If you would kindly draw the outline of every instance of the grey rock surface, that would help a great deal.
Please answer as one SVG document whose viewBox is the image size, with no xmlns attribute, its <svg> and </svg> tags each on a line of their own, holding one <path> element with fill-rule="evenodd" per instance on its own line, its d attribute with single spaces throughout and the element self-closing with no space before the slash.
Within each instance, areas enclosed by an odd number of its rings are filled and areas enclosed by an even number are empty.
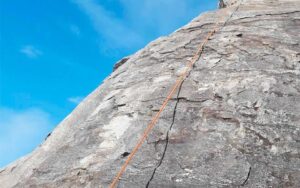
<svg viewBox="0 0 300 188">
<path fill-rule="evenodd" d="M 237 5 L 242 1 L 240 0 L 219 0 L 219 8 L 224 8 Z"/>
<path fill-rule="evenodd" d="M 218 21 L 230 18 L 226 24 L 212 36 L 189 76 L 183 83 L 177 94 L 172 99 L 155 127 L 121 178 L 118 187 L 177 187 L 300 187 L 300 19 L 300 0 L 243 0 L 216 11 L 205 13 L 168 36 L 157 39 L 121 63 L 121 65 L 67 117 L 63 120 L 43 144 L 30 154 L 0 170 L 0 187 L 9 188 L 23 187 L 27 188 L 42 187 L 84 187 L 91 188 L 108 186 L 132 149 L 152 117 L 158 110 L 174 81 L 185 68 L 188 60 L 194 55 L 196 49 Z"/>
</svg>

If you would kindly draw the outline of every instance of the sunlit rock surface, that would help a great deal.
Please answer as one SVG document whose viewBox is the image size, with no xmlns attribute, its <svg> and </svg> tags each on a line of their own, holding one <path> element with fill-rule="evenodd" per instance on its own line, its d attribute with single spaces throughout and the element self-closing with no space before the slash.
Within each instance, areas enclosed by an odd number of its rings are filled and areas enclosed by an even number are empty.
<svg viewBox="0 0 300 188">
<path fill-rule="evenodd" d="M 196 187 L 300 187 L 300 18 L 300 0 L 223 0 L 227 7 L 211 12 L 205 13 L 170 35 L 157 39 L 136 53 L 120 61 L 111 75 L 74 110 L 54 131 L 41 146 L 29 155 L 0 170 L 0 187 L 8 188 L 15 187 L 91 187 L 108 187 L 153 115 L 157 112 L 172 85 L 183 70 L 201 42 L 212 29 L 216 22 L 229 18 L 228 22 L 208 41 L 200 58 L 178 92 L 169 103 L 156 126 L 121 178 L 119 187 L 129 188 L 142 187 Z"/>
</svg>

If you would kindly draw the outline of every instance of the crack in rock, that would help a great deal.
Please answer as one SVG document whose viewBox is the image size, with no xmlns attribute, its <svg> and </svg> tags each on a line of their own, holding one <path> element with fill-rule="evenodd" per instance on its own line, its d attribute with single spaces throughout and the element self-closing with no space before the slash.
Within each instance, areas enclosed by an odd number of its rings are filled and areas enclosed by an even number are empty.
<svg viewBox="0 0 300 188">
<path fill-rule="evenodd" d="M 241 186 L 244 186 L 247 182 L 249 179 L 251 171 L 251 167 L 250 165 L 249 170 L 247 176 L 243 183 L 242 182 Z"/>
<path fill-rule="evenodd" d="M 172 122 L 167 132 L 165 141 L 166 141 L 165 147 L 163 151 L 162 156 L 157 165 L 154 169 L 151 176 L 146 185 L 146 188 L 149 188 L 149 186 L 154 177 L 155 174 L 157 170 L 161 165 L 163 161 L 168 147 L 169 141 L 169 135 L 170 131 L 172 128 L 174 124 L 175 120 L 176 112 L 178 104 L 180 100 L 179 96 L 181 91 L 182 86 L 185 80 L 188 78 L 192 71 L 195 65 L 196 64 L 194 64 L 191 70 L 185 78 L 184 78 L 179 87 L 176 98 L 176 103 L 173 112 Z M 220 30 L 225 27 L 228 21 L 232 18 L 234 14 L 240 7 L 240 5 L 239 4 L 229 17 L 220 28 Z M 199 58 L 200 58 L 203 52 L 203 51 L 199 54 Z M 204 46 L 203 48 L 205 48 Z M 182 100 L 182 97 L 181 98 Z"/>
<path fill-rule="evenodd" d="M 146 188 L 148 188 L 150 184 L 153 179 L 157 169 L 161 166 L 162 162 L 164 159 L 167 149 L 169 142 L 169 135 L 170 131 L 172 128 L 174 124 L 175 120 L 176 112 L 179 101 L 179 97 L 181 90 L 183 84 L 185 80 L 183 80 L 179 87 L 177 94 L 176 100 L 177 98 L 176 102 L 173 112 L 172 122 L 167 132 L 165 140 L 166 142 L 165 147 L 163 151 L 161 159 L 160 159 L 158 164 L 154 169 L 151 176 L 146 185 Z"/>
</svg>

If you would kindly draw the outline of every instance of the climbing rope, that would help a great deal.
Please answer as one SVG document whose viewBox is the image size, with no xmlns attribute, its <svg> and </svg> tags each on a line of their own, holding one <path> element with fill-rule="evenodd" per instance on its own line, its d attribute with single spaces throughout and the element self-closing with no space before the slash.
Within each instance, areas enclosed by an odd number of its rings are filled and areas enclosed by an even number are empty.
<svg viewBox="0 0 300 188">
<path fill-rule="evenodd" d="M 146 139 L 150 132 L 156 124 L 161 114 L 165 108 L 175 92 L 189 74 L 192 69 L 194 65 L 200 57 L 203 51 L 204 47 L 212 36 L 220 29 L 219 24 L 220 26 L 220 21 L 218 21 L 215 25 L 215 26 L 207 35 L 203 42 L 200 44 L 191 60 L 188 60 L 188 64 L 186 70 L 181 74 L 172 87 L 164 101 L 159 110 L 156 114 L 152 119 L 143 133 L 138 142 L 131 152 L 119 171 L 111 183 L 109 188 L 115 188 L 120 178 L 125 171 L 127 166 Z M 232 13 L 224 23 L 223 21 L 223 26 L 221 27 L 224 27 L 227 22 L 237 10 L 240 5 L 232 12 Z"/>
</svg>

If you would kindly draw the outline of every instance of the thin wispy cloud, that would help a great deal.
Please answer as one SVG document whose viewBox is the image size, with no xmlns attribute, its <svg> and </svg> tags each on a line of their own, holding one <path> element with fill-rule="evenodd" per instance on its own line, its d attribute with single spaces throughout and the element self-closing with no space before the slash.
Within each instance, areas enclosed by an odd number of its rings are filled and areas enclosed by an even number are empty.
<svg viewBox="0 0 300 188">
<path fill-rule="evenodd" d="M 0 154 L 6 154 L 2 156 L 0 162 L 0 169 L 4 165 L 10 162 L 15 159 L 20 157 L 30 152 L 44 140 L 46 136 L 53 127 L 53 123 L 51 119 L 49 114 L 42 110 L 38 108 L 32 108 L 20 111 L 12 110 L 14 109 L 0 107 L 0 112 L 1 116 L 0 121 L 0 132 L 6 134 L 1 134 L 0 139 Z"/>
<path fill-rule="evenodd" d="M 68 98 L 68 101 L 74 104 L 78 104 L 82 101 L 84 97 L 78 96 L 74 97 L 72 97 Z"/>
<path fill-rule="evenodd" d="M 152 34 L 146 32 L 151 31 L 158 35 L 164 35 L 169 33 L 186 23 L 192 18 L 196 16 L 200 13 L 199 10 L 203 5 L 204 1 L 194 0 L 190 0 L 186 1 L 182 0 L 165 0 L 161 1 L 155 0 L 119 0 L 126 14 L 124 14 L 126 20 L 135 28 L 146 35 Z"/>
<path fill-rule="evenodd" d="M 103 6 L 94 0 L 73 0 L 85 14 L 87 14 L 91 21 L 96 31 L 100 34 L 101 38 L 105 41 L 105 45 L 106 45 L 112 48 L 132 48 L 132 46 L 136 46 L 140 45 L 142 41 L 142 37 L 132 29 L 127 26 L 126 23 L 119 19 L 111 12 L 103 8 Z"/>
<path fill-rule="evenodd" d="M 20 50 L 20 52 L 27 56 L 27 57 L 32 58 L 36 58 L 42 55 L 43 54 L 41 50 L 38 49 L 32 45 L 25 45 L 27 46 L 23 46 Z"/>
<path fill-rule="evenodd" d="M 212 8 L 216 7 L 216 1 L 202 0 L 203 1 L 195 0 L 186 1 L 182 0 L 165 0 L 161 1 L 155 0 L 117 0 L 116 2 L 121 8 L 122 12 L 115 13 L 114 10 L 103 6 L 107 2 L 99 0 L 70 0 L 73 2 L 90 18 L 94 27 L 101 37 L 101 40 L 105 41 L 104 46 L 101 43 L 102 51 L 107 51 L 108 55 L 110 49 L 119 48 L 132 50 L 136 50 L 157 37 L 168 34 L 187 23 L 196 16 L 209 5 Z"/>
</svg>

